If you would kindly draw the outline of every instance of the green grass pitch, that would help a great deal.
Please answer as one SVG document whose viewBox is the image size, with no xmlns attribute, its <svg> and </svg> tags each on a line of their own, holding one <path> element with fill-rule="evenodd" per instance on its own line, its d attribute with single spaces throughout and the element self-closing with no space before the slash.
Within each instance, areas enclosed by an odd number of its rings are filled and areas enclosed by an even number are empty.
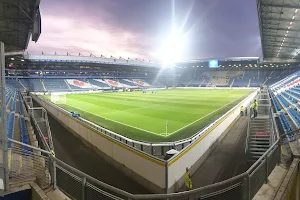
<svg viewBox="0 0 300 200">
<path fill-rule="evenodd" d="M 158 90 L 155 95 L 148 91 L 145 95 L 141 92 L 126 92 L 83 94 L 70 94 L 66 95 L 66 104 L 59 104 L 59 106 L 69 111 L 73 111 L 80 114 L 84 118 L 129 138 L 141 141 L 155 142 L 174 141 L 186 138 L 194 134 L 217 119 L 253 91 L 247 89 L 243 90 L 227 89 L 220 90 L 216 89 L 173 89 L 169 90 Z M 50 95 L 44 97 L 50 100 Z M 168 122 L 168 126 L 166 131 L 166 122 Z"/>
</svg>

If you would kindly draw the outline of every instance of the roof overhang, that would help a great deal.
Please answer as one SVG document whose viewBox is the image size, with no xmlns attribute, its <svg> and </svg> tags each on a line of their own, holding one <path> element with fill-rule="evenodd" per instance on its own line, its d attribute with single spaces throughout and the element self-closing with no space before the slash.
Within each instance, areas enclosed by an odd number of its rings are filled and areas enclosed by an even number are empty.
<svg viewBox="0 0 300 200">
<path fill-rule="evenodd" d="M 41 17 L 39 9 L 40 0 L 0 0 L 0 41 L 4 42 L 5 46 L 5 52 L 22 51 L 26 49 L 28 45 L 31 36 L 33 41 L 37 41 L 40 35 L 41 31 Z"/>
<path fill-rule="evenodd" d="M 277 61 L 285 60 L 286 61 L 292 61 L 299 60 L 300 56 L 298 54 L 300 51 L 300 0 L 257 0 L 257 6 L 259 25 L 263 58 L 268 60 Z"/>
</svg>

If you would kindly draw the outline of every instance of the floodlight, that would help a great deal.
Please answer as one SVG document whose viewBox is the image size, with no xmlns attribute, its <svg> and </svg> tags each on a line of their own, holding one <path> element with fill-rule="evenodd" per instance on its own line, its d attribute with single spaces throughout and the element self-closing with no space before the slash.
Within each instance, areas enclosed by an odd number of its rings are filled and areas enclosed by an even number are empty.
<svg viewBox="0 0 300 200">
<path fill-rule="evenodd" d="M 174 63 L 182 59 L 182 53 L 184 49 L 185 43 L 184 36 L 181 32 L 176 30 L 177 29 L 173 29 L 169 37 L 166 38 L 163 43 L 162 47 L 159 51 L 158 53 L 159 57 L 161 57 L 164 66 Z"/>
</svg>

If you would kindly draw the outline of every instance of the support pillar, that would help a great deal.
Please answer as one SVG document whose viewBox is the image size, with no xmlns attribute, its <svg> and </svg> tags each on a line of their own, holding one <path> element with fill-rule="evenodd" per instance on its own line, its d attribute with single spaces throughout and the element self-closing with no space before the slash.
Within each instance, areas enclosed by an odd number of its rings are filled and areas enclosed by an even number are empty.
<svg viewBox="0 0 300 200">
<path fill-rule="evenodd" d="M 5 87 L 5 62 L 4 47 L 4 43 L 0 41 L 0 93 L 1 97 L 0 114 L 0 133 L 2 141 L 1 148 L 3 156 L 3 163 L 1 163 L 3 172 L 4 177 L 0 177 L 2 180 L 3 178 L 4 190 L 8 192 L 8 187 L 9 183 L 8 178 L 8 155 L 7 146 L 6 127 L 6 106 Z"/>
</svg>

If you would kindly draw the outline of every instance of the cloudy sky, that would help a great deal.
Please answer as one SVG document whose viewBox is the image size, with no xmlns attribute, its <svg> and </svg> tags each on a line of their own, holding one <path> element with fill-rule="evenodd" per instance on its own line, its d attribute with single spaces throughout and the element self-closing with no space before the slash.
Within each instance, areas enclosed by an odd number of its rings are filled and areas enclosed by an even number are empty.
<svg viewBox="0 0 300 200">
<path fill-rule="evenodd" d="M 128 58 L 140 58 L 154 60 L 159 60 L 162 55 L 161 49 L 170 38 L 171 28 L 175 27 L 180 34 L 180 52 L 182 59 L 211 58 L 222 58 L 236 56 L 261 56 L 260 38 L 259 36 L 257 14 L 254 0 L 137 0 L 42 0 L 40 5 L 42 17 L 42 35 L 37 43 L 30 43 L 28 51 L 32 53 L 53 53 L 64 54 L 68 52 L 73 55 L 78 55 L 79 52 L 85 55 L 90 54 Z"/>
</svg>

